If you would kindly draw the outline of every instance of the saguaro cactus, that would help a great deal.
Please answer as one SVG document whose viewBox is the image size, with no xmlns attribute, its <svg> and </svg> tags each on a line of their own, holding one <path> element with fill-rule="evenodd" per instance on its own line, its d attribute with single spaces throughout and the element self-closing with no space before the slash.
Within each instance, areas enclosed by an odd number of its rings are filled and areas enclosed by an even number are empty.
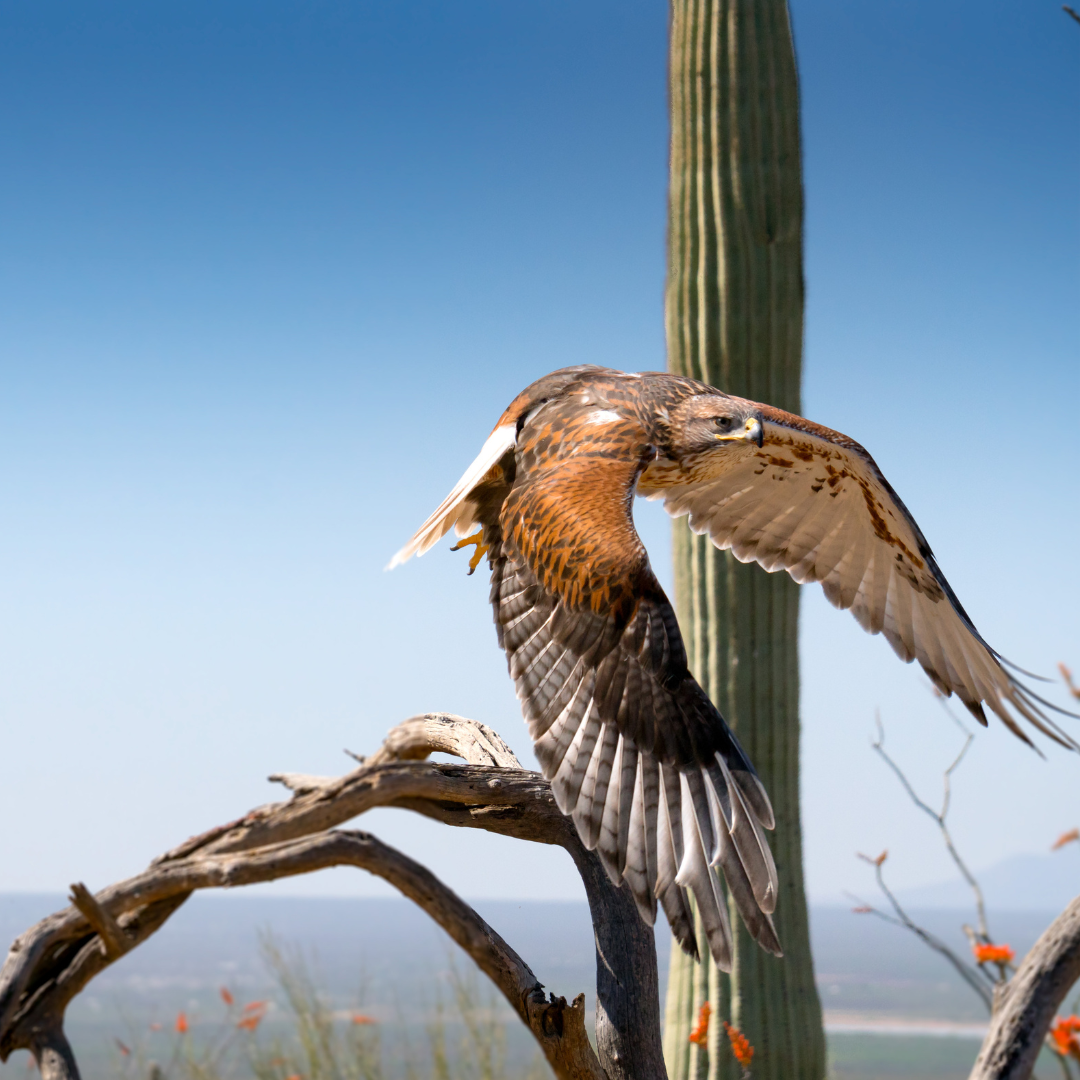
<svg viewBox="0 0 1080 1080">
<path fill-rule="evenodd" d="M 669 370 L 799 413 L 803 324 L 802 227 L 803 211 L 797 74 L 787 0 L 672 0 L 670 60 L 671 142 L 666 323 Z M 694 673 L 736 731 L 771 794 L 778 822 L 772 842 L 781 881 L 776 921 L 786 957 L 778 960 L 760 950 L 738 922 L 732 976 L 721 974 L 708 957 L 699 965 L 673 949 L 666 1010 L 665 1055 L 671 1080 L 733 1080 L 741 1075 L 719 1021 L 730 1018 L 756 1047 L 752 1070 L 755 1080 L 821 1080 L 825 1073 L 824 1036 L 812 965 L 803 879 L 799 795 L 799 684 L 797 652 L 798 588 L 786 574 L 769 574 L 736 561 L 676 521 L 674 537 L 676 603 Z M 704 1046 L 688 1037 L 704 1001 L 711 1003 L 713 1020 Z"/>
</svg>

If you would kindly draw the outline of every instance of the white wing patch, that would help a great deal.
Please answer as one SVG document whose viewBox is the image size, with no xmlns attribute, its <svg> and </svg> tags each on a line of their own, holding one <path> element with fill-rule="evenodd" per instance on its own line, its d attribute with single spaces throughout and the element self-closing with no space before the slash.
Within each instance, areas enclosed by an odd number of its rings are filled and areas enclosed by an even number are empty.
<svg viewBox="0 0 1080 1080">
<path fill-rule="evenodd" d="M 601 409 L 597 409 L 586 414 L 586 421 L 591 424 L 599 425 L 606 424 L 618 421 L 622 419 L 619 413 L 611 410 Z"/>
<path fill-rule="evenodd" d="M 444 500 L 404 547 L 396 553 L 386 568 L 391 569 L 405 562 L 414 555 L 421 556 L 433 546 L 452 528 L 457 527 L 460 536 L 473 524 L 473 509 L 467 497 L 509 449 L 516 444 L 516 424 L 509 423 L 498 426 L 489 436 L 477 457 Z"/>
</svg>

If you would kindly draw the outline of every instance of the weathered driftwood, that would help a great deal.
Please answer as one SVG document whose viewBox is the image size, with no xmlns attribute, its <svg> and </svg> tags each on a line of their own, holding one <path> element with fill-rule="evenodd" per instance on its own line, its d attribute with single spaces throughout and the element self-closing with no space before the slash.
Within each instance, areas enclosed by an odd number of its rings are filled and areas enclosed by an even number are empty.
<svg viewBox="0 0 1080 1080">
<path fill-rule="evenodd" d="M 558 1078 L 623 1080 L 665 1077 L 660 1041 L 657 971 L 652 931 L 642 924 L 627 890 L 613 887 L 595 855 L 583 848 L 571 823 L 558 812 L 546 781 L 522 768 L 504 742 L 486 726 L 444 713 L 410 719 L 391 731 L 382 748 L 346 776 L 334 779 L 285 773 L 275 777 L 295 792 L 290 801 L 257 808 L 239 820 L 195 837 L 157 859 L 143 873 L 92 895 L 83 885 L 72 886 L 72 906 L 48 917 L 17 938 L 0 973 L 0 1061 L 20 1047 L 31 1051 L 45 1080 L 77 1080 L 77 1064 L 62 1029 L 67 1004 L 103 969 L 155 933 L 195 889 L 240 886 L 338 865 L 355 865 L 383 877 L 435 919 L 493 981 L 532 1032 Z M 583 993 L 568 1006 L 564 998 L 546 997 L 533 971 L 483 919 L 424 867 L 366 833 L 336 830 L 337 826 L 378 805 L 408 808 L 450 825 L 472 827 L 565 848 L 573 858 L 588 894 L 597 948 L 596 1053 L 585 1031 Z M 456 754 L 467 764 L 438 764 L 421 760 L 431 752 Z"/>
<path fill-rule="evenodd" d="M 1069 990 L 1080 978 L 1080 897 L 1077 897 L 1048 928 L 1024 958 L 1014 976 L 996 994 L 990 1027 L 969 1080 L 1026 1080 L 1031 1074 L 1056 1012 Z"/>
</svg>

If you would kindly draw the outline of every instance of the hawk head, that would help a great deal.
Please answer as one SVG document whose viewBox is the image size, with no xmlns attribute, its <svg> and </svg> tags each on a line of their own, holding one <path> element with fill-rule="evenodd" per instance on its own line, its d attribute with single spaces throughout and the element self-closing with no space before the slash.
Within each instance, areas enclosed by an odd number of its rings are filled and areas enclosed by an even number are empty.
<svg viewBox="0 0 1080 1080">
<path fill-rule="evenodd" d="M 737 397 L 716 393 L 692 396 L 672 411 L 670 421 L 671 446 L 677 460 L 685 457 L 729 453 L 737 448 L 753 444 L 760 448 L 763 442 L 764 430 L 758 406 L 754 403 Z"/>
</svg>

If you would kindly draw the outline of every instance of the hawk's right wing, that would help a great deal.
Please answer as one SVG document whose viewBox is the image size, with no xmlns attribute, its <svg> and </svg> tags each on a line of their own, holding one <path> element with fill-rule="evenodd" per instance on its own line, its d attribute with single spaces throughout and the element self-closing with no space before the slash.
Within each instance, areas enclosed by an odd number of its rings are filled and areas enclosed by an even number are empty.
<svg viewBox="0 0 1080 1080">
<path fill-rule="evenodd" d="M 756 405 L 764 427 L 764 444 L 681 464 L 663 459 L 649 466 L 638 487 L 646 498 L 661 498 L 672 516 L 688 515 L 691 531 L 708 534 L 719 549 L 730 549 L 741 562 L 756 562 L 768 571 L 786 570 L 798 583 L 819 581 L 831 603 L 850 610 L 866 631 L 883 634 L 904 662 L 916 660 L 943 695 L 955 694 L 984 725 L 984 703 L 1023 741 L 1030 741 L 1018 722 L 1021 718 L 1061 745 L 1076 749 L 1078 743 L 1049 717 L 1043 707 L 1051 708 L 1006 669 L 1000 656 L 983 640 L 942 573 L 921 530 L 865 449 L 844 435 L 769 406 Z"/>
</svg>

